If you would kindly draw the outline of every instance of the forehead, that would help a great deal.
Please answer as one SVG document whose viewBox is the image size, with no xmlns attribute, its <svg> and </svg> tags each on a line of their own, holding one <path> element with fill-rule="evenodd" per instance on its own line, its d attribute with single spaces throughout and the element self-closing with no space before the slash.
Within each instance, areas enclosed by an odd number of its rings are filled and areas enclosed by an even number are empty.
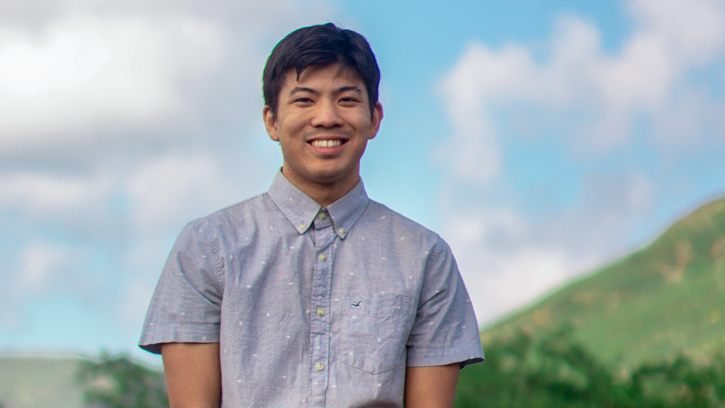
<svg viewBox="0 0 725 408">
<path fill-rule="evenodd" d="M 330 87 L 334 88 L 354 85 L 360 88 L 364 93 L 366 90 L 360 77 L 355 71 L 338 64 L 324 66 L 312 66 L 305 69 L 298 76 L 295 69 L 289 70 L 285 75 L 285 81 L 284 88 L 288 90 L 302 85 L 313 88 L 318 87 Z"/>
</svg>

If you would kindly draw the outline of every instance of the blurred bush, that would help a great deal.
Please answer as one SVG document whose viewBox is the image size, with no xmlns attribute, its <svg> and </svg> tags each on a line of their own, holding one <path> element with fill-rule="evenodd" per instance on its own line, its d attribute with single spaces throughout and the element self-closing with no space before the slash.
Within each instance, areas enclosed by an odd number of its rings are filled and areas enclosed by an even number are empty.
<svg viewBox="0 0 725 408">
<path fill-rule="evenodd" d="M 520 331 L 512 341 L 493 343 L 487 347 L 486 362 L 468 367 L 461 372 L 456 399 L 456 408 L 495 407 L 517 408 L 558 407 L 582 408 L 609 407 L 636 408 L 701 408 L 725 408 L 725 355 L 715 355 L 706 361 L 694 361 L 686 355 L 676 356 L 673 360 L 657 363 L 645 363 L 633 370 L 631 374 L 623 373 L 616 375 L 592 356 L 587 350 L 574 340 L 571 329 L 567 328 L 541 337 L 537 340 Z"/>
<path fill-rule="evenodd" d="M 629 373 L 615 372 L 595 359 L 573 336 L 570 327 L 559 331 L 535 337 L 519 332 L 512 340 L 493 343 L 487 347 L 486 362 L 468 367 L 461 372 L 456 398 L 455 408 L 551 408 L 725 408 L 725 354 L 716 354 L 705 360 L 696 360 L 683 353 L 667 361 L 641 364 Z M 102 352 L 98 361 L 87 360 L 80 362 L 76 382 L 83 387 L 85 404 L 94 408 L 163 408 L 169 407 L 163 372 L 145 366 L 132 360 L 126 355 L 111 356 Z"/>
<path fill-rule="evenodd" d="M 111 356 L 103 351 L 97 361 L 87 360 L 79 362 L 79 367 L 76 377 L 76 382 L 84 388 L 83 399 L 90 408 L 168 408 L 169 404 L 164 375 L 162 371 L 149 368 L 140 363 L 134 361 L 126 355 Z"/>
</svg>

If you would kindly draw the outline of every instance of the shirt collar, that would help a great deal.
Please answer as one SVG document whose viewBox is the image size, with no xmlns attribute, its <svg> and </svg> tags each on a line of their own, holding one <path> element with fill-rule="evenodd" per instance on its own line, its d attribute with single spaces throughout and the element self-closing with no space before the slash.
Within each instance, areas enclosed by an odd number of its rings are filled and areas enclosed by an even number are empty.
<svg viewBox="0 0 725 408">
<path fill-rule="evenodd" d="M 327 207 L 329 213 L 332 219 L 336 234 L 343 240 L 365 210 L 370 200 L 366 193 L 362 179 L 360 179 L 356 186 L 344 196 Z"/>
<path fill-rule="evenodd" d="M 269 196 L 278 208 L 300 234 L 306 232 L 312 225 L 314 219 L 322 208 L 319 204 L 300 190 L 285 177 L 280 170 L 276 175 L 272 184 L 268 191 Z M 327 207 L 328 212 L 332 219 L 334 231 L 343 240 L 366 208 L 369 202 L 362 180 L 360 180 L 353 189 L 341 198 Z"/>
</svg>

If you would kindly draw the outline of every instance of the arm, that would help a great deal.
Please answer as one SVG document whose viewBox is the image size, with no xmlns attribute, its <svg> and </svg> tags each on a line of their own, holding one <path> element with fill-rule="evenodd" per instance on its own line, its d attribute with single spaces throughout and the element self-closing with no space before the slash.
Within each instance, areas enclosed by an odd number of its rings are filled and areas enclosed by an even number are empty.
<svg viewBox="0 0 725 408">
<path fill-rule="evenodd" d="M 218 408 L 221 394 L 221 371 L 220 366 L 219 343 L 164 343 L 161 347 L 167 385 L 169 393 L 170 408 Z"/>
<path fill-rule="evenodd" d="M 460 363 L 455 363 L 443 366 L 415 367 L 408 367 L 406 371 L 405 390 L 405 408 L 452 408 L 454 403 L 456 387 L 460 369 Z"/>
</svg>

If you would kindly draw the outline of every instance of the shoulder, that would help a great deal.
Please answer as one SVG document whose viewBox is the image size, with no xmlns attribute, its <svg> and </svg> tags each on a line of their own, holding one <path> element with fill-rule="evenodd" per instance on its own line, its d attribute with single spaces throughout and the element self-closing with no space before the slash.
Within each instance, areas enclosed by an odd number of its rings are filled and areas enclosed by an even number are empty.
<svg viewBox="0 0 725 408">
<path fill-rule="evenodd" d="M 232 229 L 252 225 L 261 218 L 266 218 L 272 215 L 276 208 L 266 192 L 236 203 L 223 208 L 208 215 L 191 221 L 186 228 L 193 227 L 197 229 L 206 227 L 210 232 L 232 228 Z"/>
<path fill-rule="evenodd" d="M 371 199 L 363 215 L 369 223 L 370 221 L 381 224 L 396 225 L 394 226 L 427 235 L 436 235 L 434 232 L 416 222 L 380 203 Z"/>
<path fill-rule="evenodd" d="M 400 241 L 408 241 L 412 243 L 422 244 L 436 253 L 442 251 L 450 252 L 450 249 L 446 242 L 435 232 L 378 202 L 370 200 L 365 212 L 363 215 L 365 222 L 372 224 L 381 231 L 386 231 L 385 235 L 388 235 Z"/>
<path fill-rule="evenodd" d="M 179 235 L 176 242 L 176 246 L 184 246 L 202 244 L 206 244 L 215 252 L 230 244 L 236 245 L 240 244 L 239 237 L 252 236 L 260 225 L 275 215 L 276 207 L 267 194 L 263 193 L 237 203 L 230 205 L 215 212 L 188 222 Z"/>
</svg>

